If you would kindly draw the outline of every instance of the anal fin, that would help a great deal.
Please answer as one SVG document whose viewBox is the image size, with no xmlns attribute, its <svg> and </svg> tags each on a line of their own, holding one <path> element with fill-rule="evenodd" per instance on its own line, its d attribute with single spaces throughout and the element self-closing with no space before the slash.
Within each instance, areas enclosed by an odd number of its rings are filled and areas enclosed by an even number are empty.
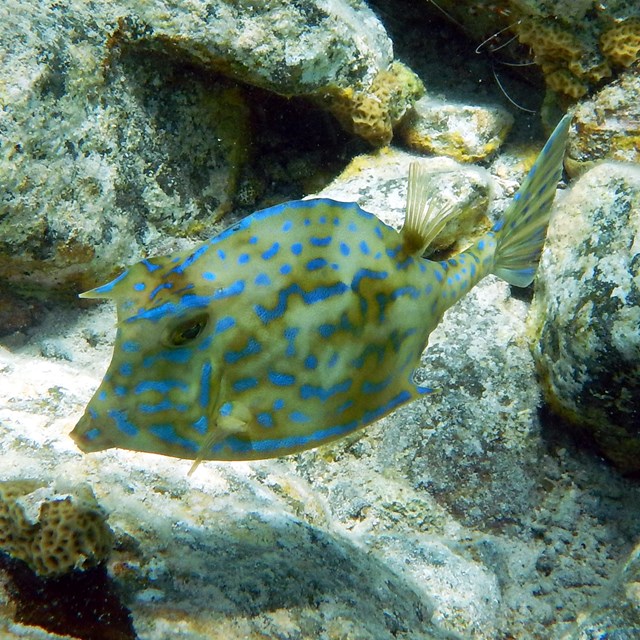
<svg viewBox="0 0 640 640">
<path fill-rule="evenodd" d="M 247 431 L 252 419 L 252 415 L 248 407 L 242 403 L 234 402 L 226 402 L 220 407 L 218 417 L 214 426 L 206 436 L 194 461 L 187 475 L 191 476 L 202 461 L 206 459 L 207 452 L 216 444 L 222 441 L 231 435 L 236 435 Z"/>
</svg>

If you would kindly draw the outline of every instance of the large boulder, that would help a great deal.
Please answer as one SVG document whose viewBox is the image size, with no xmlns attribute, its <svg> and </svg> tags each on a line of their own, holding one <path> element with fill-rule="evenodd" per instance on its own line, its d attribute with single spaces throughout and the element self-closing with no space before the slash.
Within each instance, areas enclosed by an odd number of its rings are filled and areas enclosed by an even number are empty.
<svg viewBox="0 0 640 640">
<path fill-rule="evenodd" d="M 536 283 L 536 291 L 530 314 L 530 326 L 535 338 L 534 355 L 546 397 L 552 408 L 571 423 L 592 435 L 607 457 L 625 472 L 640 472 L 640 215 L 640 168 L 629 164 L 604 163 L 586 173 L 563 199 L 551 224 Z"/>
<path fill-rule="evenodd" d="M 376 145 L 390 141 L 393 127 L 423 88 L 411 70 L 393 61 L 392 45 L 382 25 L 362 0 L 250 3 L 198 0 L 191 2 L 141 3 L 130 0 L 93 4 L 72 0 L 49 2 L 6 0 L 0 7 L 0 37 L 5 52 L 0 70 L 0 103 L 3 107 L 0 165 L 0 278 L 6 289 L 41 292 L 51 289 L 75 293 L 115 274 L 121 267 L 149 253 L 177 247 L 175 239 L 201 233 L 214 234 L 217 221 L 232 209 L 236 195 L 242 196 L 243 170 L 251 157 L 257 122 L 253 108 L 267 109 L 265 96 L 300 97 L 319 108 L 333 112 L 345 127 Z M 270 108 L 281 109 L 282 100 Z"/>
</svg>

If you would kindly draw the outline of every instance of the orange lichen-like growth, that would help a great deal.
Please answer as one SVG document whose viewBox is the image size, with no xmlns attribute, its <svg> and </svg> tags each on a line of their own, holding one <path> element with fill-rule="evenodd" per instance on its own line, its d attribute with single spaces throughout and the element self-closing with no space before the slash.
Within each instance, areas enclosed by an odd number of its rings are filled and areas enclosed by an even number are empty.
<svg viewBox="0 0 640 640">
<path fill-rule="evenodd" d="M 617 24 L 603 34 L 600 39 L 600 44 L 602 52 L 614 65 L 629 67 L 640 57 L 640 18 L 630 18 Z"/>
</svg>

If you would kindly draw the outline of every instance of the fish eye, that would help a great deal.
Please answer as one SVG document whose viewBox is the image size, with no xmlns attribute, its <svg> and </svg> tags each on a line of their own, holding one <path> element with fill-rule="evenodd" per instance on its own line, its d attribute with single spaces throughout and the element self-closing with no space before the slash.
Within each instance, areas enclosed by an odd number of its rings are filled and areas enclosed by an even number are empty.
<svg viewBox="0 0 640 640">
<path fill-rule="evenodd" d="M 168 346 L 177 347 L 183 346 L 197 339 L 202 333 L 208 322 L 209 316 L 205 312 L 196 316 L 183 320 L 172 328 L 169 328 L 165 341 Z"/>
</svg>

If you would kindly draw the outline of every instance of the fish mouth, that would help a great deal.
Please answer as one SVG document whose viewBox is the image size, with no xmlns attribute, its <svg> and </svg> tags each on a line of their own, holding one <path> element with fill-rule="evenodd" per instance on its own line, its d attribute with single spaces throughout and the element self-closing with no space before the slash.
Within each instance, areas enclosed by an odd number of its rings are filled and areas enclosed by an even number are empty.
<svg viewBox="0 0 640 640">
<path fill-rule="evenodd" d="M 111 448 L 118 448 L 187 459 L 196 459 L 201 449 L 201 441 L 208 423 L 206 416 L 202 415 L 192 422 L 190 429 L 184 430 L 184 424 L 178 424 L 169 417 L 163 422 L 160 417 L 158 422 L 138 426 L 132 422 L 126 409 L 109 409 L 105 415 L 99 414 L 90 404 L 70 434 L 79 449 L 85 453 L 96 452 Z"/>
<path fill-rule="evenodd" d="M 98 426 L 97 416 L 95 417 L 90 413 L 91 409 L 87 409 L 84 414 L 76 424 L 70 435 L 80 450 L 86 453 L 96 452 L 116 446 L 106 435 L 106 431 Z"/>
</svg>

